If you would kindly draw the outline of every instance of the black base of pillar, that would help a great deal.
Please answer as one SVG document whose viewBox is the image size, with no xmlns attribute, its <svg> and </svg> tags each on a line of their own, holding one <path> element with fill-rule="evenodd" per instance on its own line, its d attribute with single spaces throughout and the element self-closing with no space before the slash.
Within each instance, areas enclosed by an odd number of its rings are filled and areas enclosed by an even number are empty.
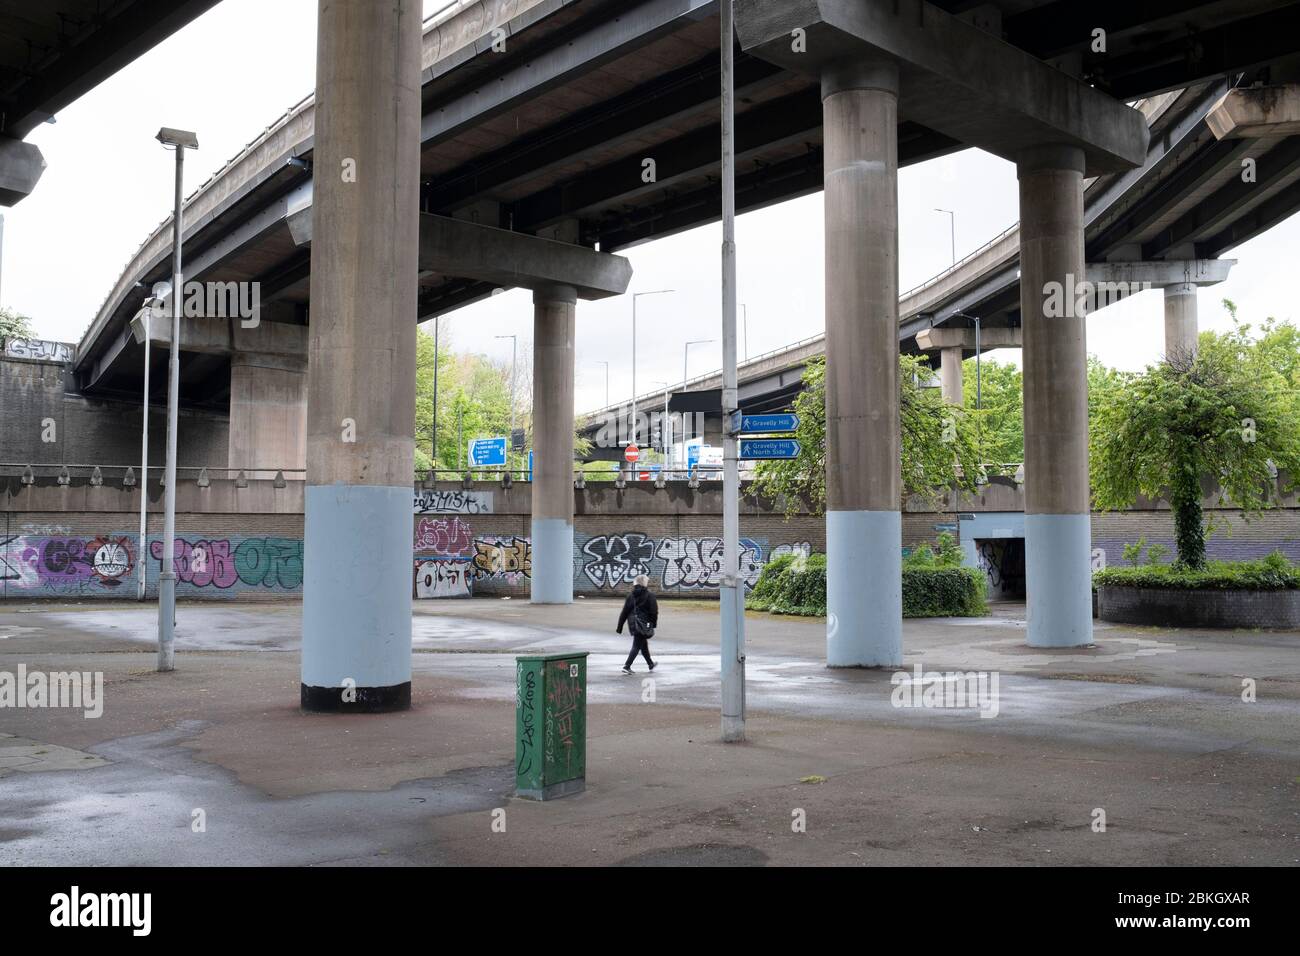
<svg viewBox="0 0 1300 956">
<path fill-rule="evenodd" d="M 407 710 L 411 704 L 411 682 L 384 687 L 357 687 L 351 693 L 340 687 L 324 687 L 300 685 L 300 707 L 305 712 L 331 713 L 344 712 L 377 713 Z M 344 700 L 345 692 L 354 700 Z"/>
</svg>

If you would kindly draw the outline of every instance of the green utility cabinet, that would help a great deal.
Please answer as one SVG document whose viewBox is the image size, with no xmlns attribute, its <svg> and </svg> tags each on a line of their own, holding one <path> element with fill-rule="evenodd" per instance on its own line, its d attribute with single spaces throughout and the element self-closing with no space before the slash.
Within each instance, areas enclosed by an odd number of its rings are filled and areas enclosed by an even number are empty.
<svg viewBox="0 0 1300 956">
<path fill-rule="evenodd" d="M 519 797 L 540 800 L 547 800 L 579 792 L 585 788 L 586 726 L 586 678 L 587 653 L 516 657 L 516 792 Z"/>
</svg>

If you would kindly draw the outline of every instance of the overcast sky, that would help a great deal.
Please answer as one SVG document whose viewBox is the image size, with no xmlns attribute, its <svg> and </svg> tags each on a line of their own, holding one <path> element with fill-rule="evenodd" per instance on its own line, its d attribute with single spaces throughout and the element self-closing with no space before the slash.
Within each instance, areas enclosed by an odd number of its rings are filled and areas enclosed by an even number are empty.
<svg viewBox="0 0 1300 956">
<path fill-rule="evenodd" d="M 161 125 L 197 130 L 202 149 L 186 157 L 186 194 L 190 193 L 314 87 L 316 0 L 226 0 L 30 134 L 50 165 L 35 192 L 15 208 L 5 211 L 1 303 L 33 316 L 40 337 L 77 343 L 130 257 L 170 210 L 174 157 L 152 138 Z M 823 331 L 822 198 L 819 194 L 741 216 L 737 228 L 740 298 L 747 306 L 748 352 L 752 357 Z M 1014 166 L 975 149 L 900 172 L 900 289 L 907 290 L 943 270 L 951 260 L 949 218 L 934 207 L 955 210 L 958 258 L 980 246 L 1018 219 Z M 635 271 L 631 291 L 672 288 L 675 294 L 641 298 L 636 391 L 682 379 L 684 342 L 720 337 L 719 226 L 713 225 L 627 250 Z M 1227 282 L 1200 292 L 1201 328 L 1220 329 L 1230 324 L 1219 300 L 1232 297 L 1246 319 L 1297 317 L 1294 276 L 1300 231 L 1299 215 L 1228 254 L 1239 261 Z M 577 405 L 579 412 L 605 402 L 605 360 L 610 364 L 610 397 L 614 402 L 631 396 L 631 297 L 578 304 Z M 1154 289 L 1108 308 L 1088 318 L 1088 349 L 1108 364 L 1133 370 L 1159 358 L 1163 337 L 1162 293 Z M 458 348 L 509 360 L 510 342 L 493 336 L 518 334 L 521 348 L 532 339 L 531 294 L 513 290 L 443 317 L 441 326 Z M 691 376 L 721 367 L 720 341 L 690 348 Z M 426 14 L 445 5 L 445 0 L 426 0 Z M 1015 350 L 992 356 L 1016 360 Z"/>
</svg>

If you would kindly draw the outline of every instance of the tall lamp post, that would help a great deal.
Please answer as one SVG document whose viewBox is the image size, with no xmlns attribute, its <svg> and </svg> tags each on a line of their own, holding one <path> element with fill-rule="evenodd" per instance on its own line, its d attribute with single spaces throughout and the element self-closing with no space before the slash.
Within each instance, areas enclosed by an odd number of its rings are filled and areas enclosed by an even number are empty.
<svg viewBox="0 0 1300 956">
<path fill-rule="evenodd" d="M 977 425 L 977 453 L 982 460 L 982 422 L 980 412 L 982 408 L 981 379 L 981 321 L 980 317 L 957 311 L 953 316 L 973 320 L 975 324 L 975 351 L 977 392 L 976 397 Z M 982 466 L 982 461 L 978 463 Z"/>
<path fill-rule="evenodd" d="M 942 209 L 935 207 L 934 211 L 949 215 L 950 219 L 950 237 L 952 264 L 956 265 L 955 246 L 955 212 L 947 209 Z"/>
<path fill-rule="evenodd" d="M 633 293 L 632 298 L 633 309 L 632 314 L 632 390 L 631 413 L 631 443 L 635 445 L 637 440 L 636 383 L 637 314 L 637 298 L 644 296 L 673 293 L 674 289 L 662 289 Z"/>
<path fill-rule="evenodd" d="M 183 163 L 185 149 L 198 149 L 197 135 L 193 132 L 162 127 L 156 137 L 163 145 L 173 148 L 175 155 L 175 193 L 173 218 L 172 283 L 172 324 L 169 354 L 168 418 L 166 456 L 164 475 L 164 527 L 159 595 L 158 657 L 157 670 L 163 672 L 174 670 L 175 593 L 176 581 L 174 553 L 175 547 L 175 504 L 179 382 L 180 320 L 184 295 L 182 256 Z"/>
<path fill-rule="evenodd" d="M 136 341 L 144 346 L 142 402 L 142 447 L 140 489 L 140 524 L 137 566 L 137 600 L 144 601 L 146 596 L 147 538 L 148 435 L 149 429 L 151 355 L 150 349 L 151 319 L 156 316 L 162 319 L 164 301 L 170 290 L 170 285 L 164 281 L 154 285 L 152 296 L 147 299 L 130 323 L 130 328 Z"/>
<path fill-rule="evenodd" d="M 494 338 L 501 339 L 508 338 L 512 340 L 512 354 L 510 388 L 510 433 L 507 445 L 507 454 L 506 471 L 510 471 L 510 453 L 513 449 L 513 435 L 515 428 L 516 365 L 517 351 L 517 335 L 498 335 Z"/>
<path fill-rule="evenodd" d="M 737 292 L 735 176 L 734 84 L 735 46 L 733 0 L 720 0 L 721 93 L 721 195 L 723 235 L 721 262 L 723 369 L 722 393 L 724 474 L 723 515 L 724 561 L 719 590 L 720 610 L 721 729 L 723 742 L 739 742 L 745 739 L 745 688 L 744 583 L 739 574 L 739 481 L 737 436 L 732 429 L 732 414 L 738 411 L 738 379 L 736 349 Z"/>
<path fill-rule="evenodd" d="M 682 383 L 684 392 L 688 376 L 688 359 L 690 346 L 697 344 L 715 343 L 716 339 L 708 339 L 706 340 L 695 340 L 684 343 L 684 352 L 683 375 Z M 685 436 L 685 426 L 683 423 L 683 439 Z"/>
</svg>

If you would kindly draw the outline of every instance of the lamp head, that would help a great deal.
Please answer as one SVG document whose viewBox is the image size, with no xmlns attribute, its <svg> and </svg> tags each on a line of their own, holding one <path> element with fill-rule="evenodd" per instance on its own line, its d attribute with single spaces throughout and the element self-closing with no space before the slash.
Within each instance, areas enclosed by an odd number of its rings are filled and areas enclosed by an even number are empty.
<svg viewBox="0 0 1300 956">
<path fill-rule="evenodd" d="M 196 133 L 188 131 L 164 127 L 158 133 L 156 137 L 160 143 L 180 148 L 198 149 L 198 143 Z"/>
</svg>

